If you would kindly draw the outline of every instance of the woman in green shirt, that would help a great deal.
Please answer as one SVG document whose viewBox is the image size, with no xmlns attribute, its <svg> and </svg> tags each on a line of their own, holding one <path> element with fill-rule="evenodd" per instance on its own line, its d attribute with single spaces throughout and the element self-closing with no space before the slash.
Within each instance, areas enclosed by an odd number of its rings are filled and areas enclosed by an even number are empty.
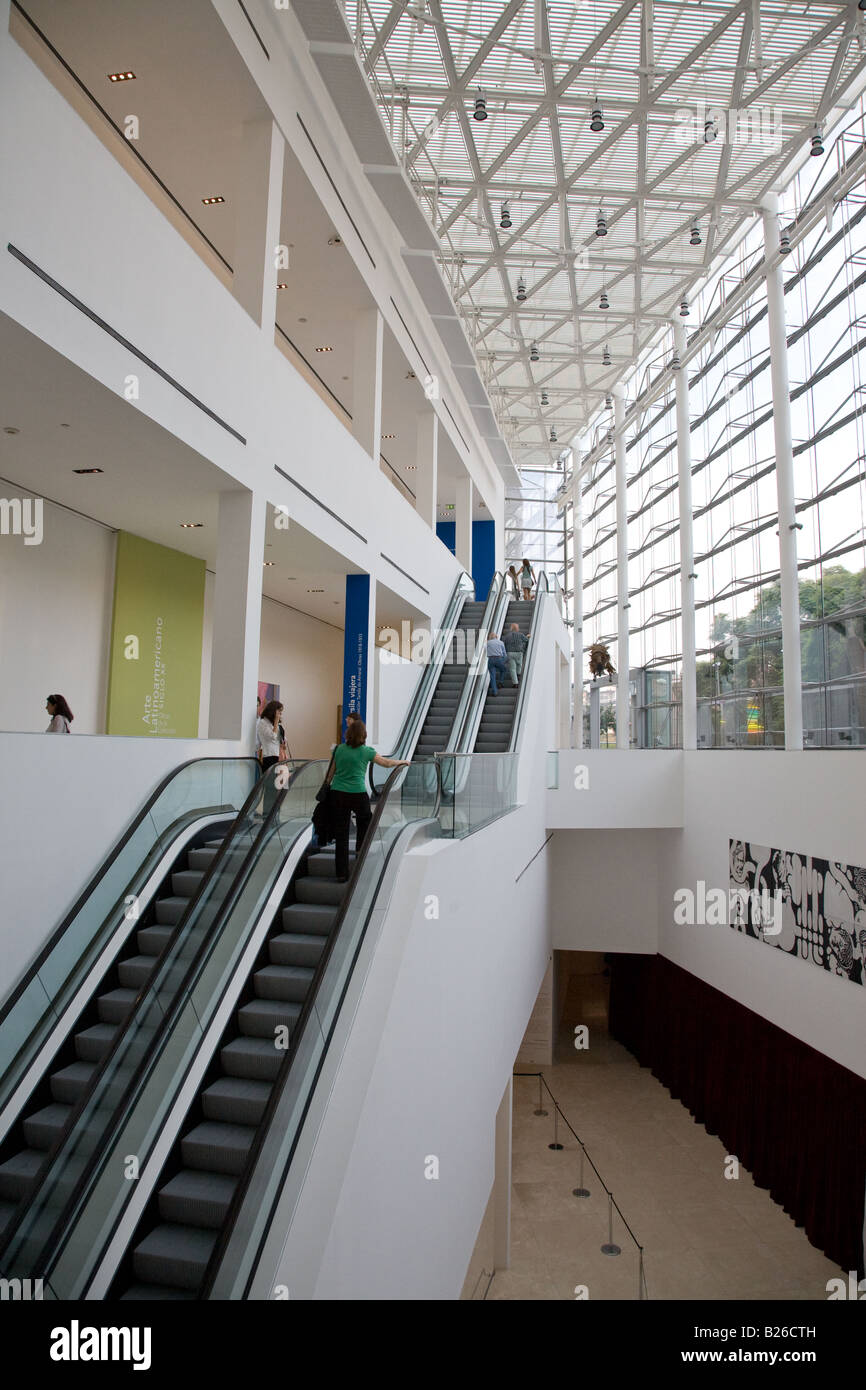
<svg viewBox="0 0 866 1390">
<path fill-rule="evenodd" d="M 372 762 L 387 768 L 410 765 L 407 761 L 388 759 L 366 745 L 367 730 L 365 724 L 358 718 L 350 723 L 346 733 L 346 742 L 336 746 L 333 756 L 334 766 L 330 781 L 330 789 L 334 796 L 335 867 L 337 882 L 348 882 L 348 847 L 350 818 L 353 810 L 356 817 L 356 855 L 360 850 L 372 816 L 366 781 L 368 765 Z"/>
</svg>

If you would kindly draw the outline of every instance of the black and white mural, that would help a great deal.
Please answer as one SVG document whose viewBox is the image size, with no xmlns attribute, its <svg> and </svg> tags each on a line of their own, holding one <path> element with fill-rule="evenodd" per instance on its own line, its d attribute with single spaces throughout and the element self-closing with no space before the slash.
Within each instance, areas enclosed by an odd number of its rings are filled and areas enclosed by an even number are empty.
<svg viewBox="0 0 866 1390">
<path fill-rule="evenodd" d="M 866 986 L 866 869 L 744 841 L 730 840 L 730 925 L 740 931 L 858 985 Z"/>
</svg>

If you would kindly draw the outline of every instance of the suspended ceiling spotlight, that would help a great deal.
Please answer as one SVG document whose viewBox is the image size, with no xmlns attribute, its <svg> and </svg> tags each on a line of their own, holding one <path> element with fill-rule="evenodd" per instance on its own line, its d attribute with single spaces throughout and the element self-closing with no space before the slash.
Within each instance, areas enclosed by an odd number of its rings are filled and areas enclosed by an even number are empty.
<svg viewBox="0 0 866 1390">
<path fill-rule="evenodd" d="M 596 225 L 596 236 L 603 237 L 608 234 L 607 220 L 603 208 L 599 207 Z"/>
<path fill-rule="evenodd" d="M 602 108 L 597 98 L 591 112 L 590 130 L 595 133 L 600 133 L 605 129 Z"/>
<path fill-rule="evenodd" d="M 611 409 L 613 405 L 613 397 L 609 394 L 605 396 L 605 406 L 607 409 Z"/>
<path fill-rule="evenodd" d="M 550 443 L 557 443 L 558 439 L 556 430 L 555 426 L 551 426 L 549 440 L 550 438 Z"/>
<path fill-rule="evenodd" d="M 516 300 L 521 303 L 525 301 L 527 296 L 526 289 L 526 283 L 524 278 L 522 275 L 518 278 L 516 294 Z"/>
<path fill-rule="evenodd" d="M 671 361 L 671 368 L 674 370 L 680 370 L 682 365 L 679 351 L 675 348 Z"/>
<path fill-rule="evenodd" d="M 540 359 L 540 355 L 537 342 L 533 341 L 530 348 L 530 360 L 537 363 Z"/>
<path fill-rule="evenodd" d="M 689 316 L 690 312 L 688 301 L 685 297 L 680 301 L 679 311 L 679 315 L 682 319 Z"/>
<path fill-rule="evenodd" d="M 785 256 L 791 253 L 791 239 L 789 229 L 783 229 L 780 234 L 780 241 L 779 250 L 781 255 Z M 866 0 L 862 2 L 866 5 Z"/>
<path fill-rule="evenodd" d="M 547 389 L 542 389 L 541 394 L 540 400 L 542 406 L 547 406 L 549 403 L 549 397 Z"/>
<path fill-rule="evenodd" d="M 609 348 L 606 344 L 603 351 L 602 363 L 606 367 L 612 366 L 612 360 L 610 354 Z"/>
<path fill-rule="evenodd" d="M 820 156 L 824 154 L 823 133 L 822 126 L 816 123 L 811 139 L 811 147 L 810 152 L 811 156 Z"/>
<path fill-rule="evenodd" d="M 480 93 L 475 99 L 475 103 L 473 117 L 476 121 L 481 122 L 486 121 L 488 118 L 486 99 L 483 94 Z"/>
<path fill-rule="evenodd" d="M 692 224 L 690 234 L 689 244 L 694 247 L 702 245 L 702 238 L 700 228 L 696 219 Z"/>
<path fill-rule="evenodd" d="M 598 309 L 607 311 L 610 308 L 608 296 L 606 290 L 602 289 Z"/>
<path fill-rule="evenodd" d="M 708 115 L 704 125 L 704 143 L 707 144 L 714 142 L 718 135 L 716 120 L 712 115 Z"/>
<path fill-rule="evenodd" d="M 510 205 L 508 201 L 503 201 L 501 211 L 500 228 L 503 230 L 510 230 L 513 224 L 510 213 Z"/>
</svg>

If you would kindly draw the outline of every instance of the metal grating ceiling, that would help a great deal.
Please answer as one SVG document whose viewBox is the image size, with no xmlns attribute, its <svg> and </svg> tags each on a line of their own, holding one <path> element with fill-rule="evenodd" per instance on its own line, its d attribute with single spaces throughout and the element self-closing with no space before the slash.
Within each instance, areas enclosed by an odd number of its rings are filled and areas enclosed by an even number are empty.
<svg viewBox="0 0 866 1390">
<path fill-rule="evenodd" d="M 437 0 L 344 0 L 345 16 L 395 148 L 438 233 L 443 267 L 517 465 L 547 467 L 574 434 L 586 428 L 614 384 L 702 281 L 715 258 L 733 246 L 767 190 L 778 187 L 807 147 L 817 123 L 829 124 L 866 76 L 866 16 L 853 0 Z M 590 130 L 591 109 L 598 102 L 603 112 L 604 131 Z M 473 120 L 476 98 L 485 100 L 488 120 Z M 503 200 L 509 203 L 512 228 L 500 227 Z M 716 138 L 705 143 L 702 126 L 711 117 Z M 691 226 L 698 221 L 701 245 L 690 246 Z M 609 234 L 595 235 L 600 208 Z M 527 284 L 525 301 L 515 297 L 521 275 Z M 538 344 L 539 362 L 529 360 L 532 342 Z M 603 290 L 611 308 L 598 308 Z M 554 424 L 559 443 L 548 442 Z"/>
</svg>

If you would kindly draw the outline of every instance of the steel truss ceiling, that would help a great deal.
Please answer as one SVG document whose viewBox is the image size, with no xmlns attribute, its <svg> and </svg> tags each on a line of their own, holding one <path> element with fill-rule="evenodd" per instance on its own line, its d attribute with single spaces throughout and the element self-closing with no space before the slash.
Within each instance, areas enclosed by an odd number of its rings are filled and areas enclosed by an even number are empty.
<svg viewBox="0 0 866 1390">
<path fill-rule="evenodd" d="M 586 429 L 609 392 L 705 279 L 711 263 L 733 247 L 762 199 L 861 83 L 866 69 L 866 17 L 851 0 L 499 0 L 344 0 L 347 18 L 395 145 L 438 233 L 446 275 L 475 347 L 499 421 L 518 466 L 549 466 L 574 435 Z M 592 109 L 600 106 L 604 130 L 590 130 Z M 487 120 L 473 119 L 478 98 L 486 104 Z M 595 234 L 601 212 L 608 235 Z M 521 276 L 526 299 L 516 298 Z"/>
</svg>

